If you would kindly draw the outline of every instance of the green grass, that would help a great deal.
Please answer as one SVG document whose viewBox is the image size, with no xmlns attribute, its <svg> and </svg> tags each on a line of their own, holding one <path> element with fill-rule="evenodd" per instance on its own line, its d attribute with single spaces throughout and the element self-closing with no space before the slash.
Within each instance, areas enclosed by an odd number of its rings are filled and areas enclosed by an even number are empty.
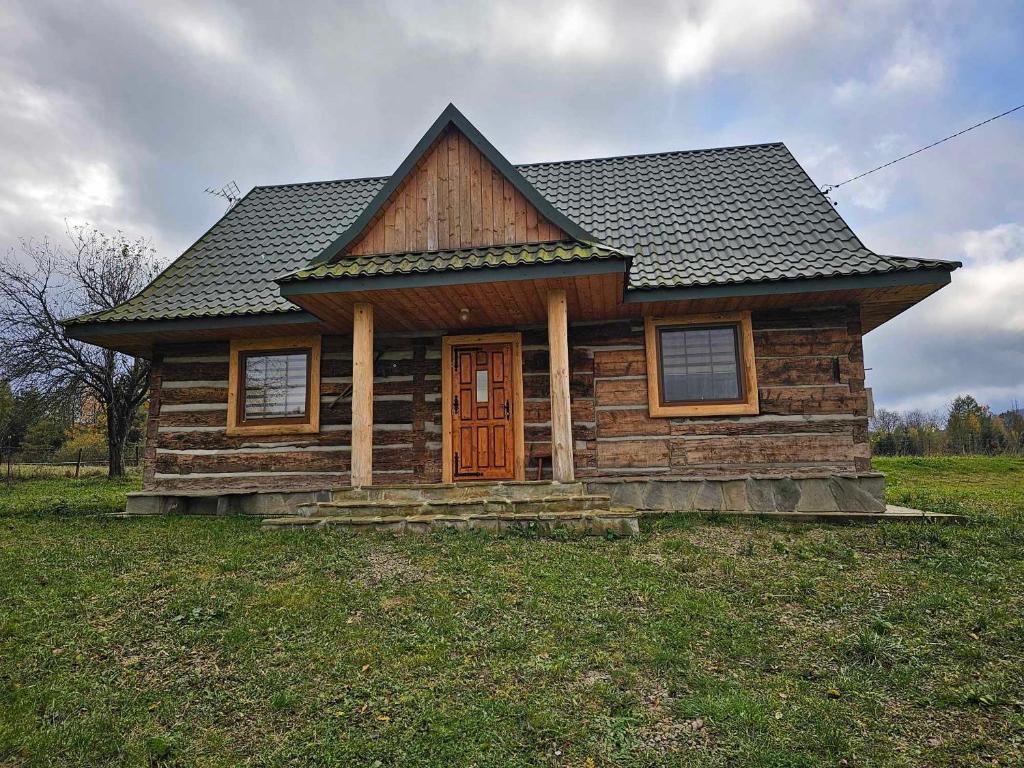
<svg viewBox="0 0 1024 768">
<path fill-rule="evenodd" d="M 89 476 L 78 479 L 63 477 L 39 477 L 28 479 L 15 480 L 9 485 L 0 478 L 0 518 L 13 515 L 22 516 L 39 516 L 56 515 L 63 516 L 92 515 L 123 511 L 126 493 L 140 488 L 140 478 L 136 473 L 117 481 L 111 481 L 101 476 Z"/>
<path fill-rule="evenodd" d="M 248 520 L 167 518 L 108 520 L 82 516 L 82 502 L 57 515 L 51 499 L 84 489 L 101 512 L 124 493 L 95 482 L 28 481 L 0 495 L 0 765 L 465 765 L 930 766 L 1018 764 L 1024 759 L 1024 505 L 1019 460 L 890 460 L 878 463 L 894 478 L 892 499 L 966 511 L 973 520 L 963 527 L 905 523 L 838 527 L 743 520 L 671 518 L 653 524 L 637 540 L 540 540 L 451 533 L 426 539 L 262 531 Z"/>
</svg>

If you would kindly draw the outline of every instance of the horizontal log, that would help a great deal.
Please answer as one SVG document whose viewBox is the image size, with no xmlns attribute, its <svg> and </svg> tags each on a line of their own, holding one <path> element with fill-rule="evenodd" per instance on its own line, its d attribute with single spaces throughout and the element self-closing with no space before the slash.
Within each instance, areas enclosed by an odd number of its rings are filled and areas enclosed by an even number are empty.
<svg viewBox="0 0 1024 768">
<path fill-rule="evenodd" d="M 161 408 L 159 416 L 159 425 L 164 426 L 227 426 L 227 409 L 214 411 L 201 411 L 183 412 L 165 411 Z"/>
<path fill-rule="evenodd" d="M 375 424 L 408 423 L 413 422 L 413 401 L 380 401 L 374 400 L 373 417 Z M 334 404 L 324 402 L 321 407 L 321 424 L 340 424 L 351 423 L 351 402 L 347 399 L 343 399 Z"/>
<path fill-rule="evenodd" d="M 766 414 L 802 415 L 821 414 L 839 414 L 866 415 L 867 402 L 865 392 L 851 392 L 846 385 L 830 386 L 786 387 L 759 388 L 760 412 Z"/>
<path fill-rule="evenodd" d="M 849 321 L 859 319 L 859 313 L 856 307 L 843 306 L 818 308 L 811 307 L 801 308 L 788 308 L 757 310 L 752 313 L 752 325 L 755 330 L 778 328 L 808 328 L 831 327 L 846 328 Z"/>
<path fill-rule="evenodd" d="M 601 411 L 597 412 L 598 437 L 669 435 L 671 431 L 671 425 L 669 420 L 664 418 L 651 418 L 646 406 L 637 409 Z"/>
<path fill-rule="evenodd" d="M 307 446 L 349 446 L 351 441 L 351 431 L 336 430 L 310 435 L 253 436 L 249 435 L 230 436 L 223 432 L 183 432 L 159 433 L 158 444 L 161 449 L 183 450 L 192 449 L 234 449 L 255 446 L 282 445 Z M 375 429 L 373 435 L 374 445 L 410 444 L 415 440 L 416 433 L 411 428 L 399 430 L 387 430 Z"/>
<path fill-rule="evenodd" d="M 644 350 L 619 350 L 607 351 L 596 349 L 594 353 L 595 369 L 595 375 L 601 377 L 646 375 L 646 356 Z"/>
<path fill-rule="evenodd" d="M 811 330 L 754 331 L 755 358 L 771 357 L 821 355 L 830 356 L 852 354 L 860 345 L 859 338 L 851 337 L 845 328 L 824 328 Z"/>
<path fill-rule="evenodd" d="M 671 420 L 671 433 L 673 437 L 734 436 L 757 435 L 820 434 L 824 433 L 850 435 L 852 440 L 856 430 L 867 427 L 858 421 L 850 419 L 820 419 L 810 420 L 802 418 L 768 417 L 751 417 L 729 420 Z"/>
<path fill-rule="evenodd" d="M 569 330 L 570 347 L 589 346 L 596 349 L 602 346 L 608 346 L 635 343 L 639 340 L 642 344 L 642 327 L 637 331 L 633 331 L 633 325 L 630 320 L 613 322 L 571 326 Z"/>
<path fill-rule="evenodd" d="M 182 381 L 227 380 L 229 372 L 229 363 L 223 362 L 163 363 L 161 367 L 161 377 L 164 382 Z"/>
<path fill-rule="evenodd" d="M 669 439 L 655 440 L 627 440 L 611 442 L 597 442 L 597 468 L 634 468 L 669 467 Z"/>
<path fill-rule="evenodd" d="M 645 383 L 634 380 L 599 379 L 595 380 L 595 398 L 598 406 L 621 405 L 646 405 L 648 400 L 647 395 L 647 388 Z"/>
<path fill-rule="evenodd" d="M 195 455 L 167 454 L 158 452 L 156 459 L 156 469 L 158 473 L 177 474 L 196 473 L 255 472 L 349 471 L 350 454 L 346 451 L 320 452 L 274 452 L 219 455 Z"/>
<path fill-rule="evenodd" d="M 805 462 L 822 462 L 853 459 L 853 443 L 850 435 L 837 435 L 821 436 L 799 435 L 787 436 L 776 435 L 759 437 L 716 437 L 683 439 L 673 438 L 670 442 L 671 466 L 714 464 L 763 464 Z"/>
<path fill-rule="evenodd" d="M 204 386 L 184 388 L 161 388 L 161 406 L 181 404 L 204 403 L 227 403 L 228 389 L 226 385 L 222 387 L 214 387 Z"/>
</svg>

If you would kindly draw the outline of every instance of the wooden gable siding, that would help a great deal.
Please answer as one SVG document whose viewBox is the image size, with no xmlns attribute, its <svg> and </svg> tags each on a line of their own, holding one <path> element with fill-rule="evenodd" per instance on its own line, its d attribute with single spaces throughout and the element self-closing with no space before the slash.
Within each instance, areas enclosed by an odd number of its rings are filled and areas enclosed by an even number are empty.
<svg viewBox="0 0 1024 768">
<path fill-rule="evenodd" d="M 358 239 L 346 251 L 351 255 L 429 251 L 518 243 L 554 241 L 567 238 L 565 233 L 546 219 L 482 154 L 460 131 L 449 128 L 425 155 Z"/>
</svg>

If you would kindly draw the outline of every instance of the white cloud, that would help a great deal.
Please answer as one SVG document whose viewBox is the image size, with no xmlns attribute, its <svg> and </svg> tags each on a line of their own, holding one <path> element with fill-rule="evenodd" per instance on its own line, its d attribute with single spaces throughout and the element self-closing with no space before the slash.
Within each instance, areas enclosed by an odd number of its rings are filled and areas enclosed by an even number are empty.
<svg viewBox="0 0 1024 768">
<path fill-rule="evenodd" d="M 705 5 L 701 11 L 679 24 L 674 33 L 665 53 L 665 71 L 673 81 L 695 81 L 718 67 L 735 68 L 737 64 L 744 65 L 789 44 L 796 38 L 802 37 L 812 28 L 816 15 L 816 6 L 804 0 L 764 0 L 752 3 L 741 0 L 720 0 Z"/>
<path fill-rule="evenodd" d="M 608 61 L 615 58 L 619 49 L 610 19 L 600 3 L 584 0 L 560 3 L 537 0 L 508 3 L 489 3 L 465 6 L 457 3 L 447 3 L 437 6 L 417 0 L 390 0 L 387 5 L 396 22 L 410 39 L 429 42 L 459 53 L 473 53 L 489 58 L 514 58 L 522 62 L 541 65 L 548 59 L 572 59 L 576 61 Z"/>
<path fill-rule="evenodd" d="M 964 266 L 952 274 L 952 284 L 865 338 L 866 360 L 873 370 L 868 383 L 875 387 L 878 406 L 893 408 L 942 408 L 957 394 L 968 393 L 1000 410 L 1012 400 L 1024 401 L 1024 275 L 1024 223 L 1009 222 L 981 230 L 967 230 L 935 238 L 930 248 L 944 257 L 961 259 Z"/>
<path fill-rule="evenodd" d="M 89 118 L 76 100 L 58 91 L 23 82 L 0 79 L 0 160 L 5 172 L 4 182 L 0 187 L 0 229 L 26 237 L 62 232 L 66 221 L 73 223 L 91 222 L 114 227 L 122 227 L 124 185 L 106 146 L 91 135 Z"/>
<path fill-rule="evenodd" d="M 868 65 L 868 74 L 847 79 L 833 87 L 832 94 L 833 101 L 838 105 L 863 108 L 866 101 L 908 94 L 918 95 L 936 90 L 944 84 L 946 76 L 946 68 L 943 57 L 932 42 L 916 31 L 906 29 L 893 43 L 892 51 L 877 65 Z"/>
<path fill-rule="evenodd" d="M 943 291 L 926 305 L 926 318 L 929 325 L 937 329 L 952 329 L 980 334 L 993 331 L 1003 331 L 1021 334 L 1021 352 L 1024 356 L 1024 225 L 1017 223 L 1004 223 L 983 231 L 971 230 L 960 233 L 953 237 L 963 255 L 964 267 L 955 273 L 955 288 Z"/>
</svg>

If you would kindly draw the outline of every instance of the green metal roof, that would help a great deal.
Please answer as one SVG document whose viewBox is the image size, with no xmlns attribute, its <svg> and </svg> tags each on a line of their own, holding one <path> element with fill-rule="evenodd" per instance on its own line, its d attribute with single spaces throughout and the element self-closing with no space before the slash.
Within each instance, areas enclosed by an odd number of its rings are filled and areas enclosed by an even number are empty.
<svg viewBox="0 0 1024 768">
<path fill-rule="evenodd" d="M 515 245 L 502 245 L 480 248 L 348 257 L 342 257 L 340 261 L 303 269 L 279 279 L 279 283 L 329 279 L 378 277 L 420 273 L 483 269 L 587 260 L 624 258 L 630 255 L 620 250 L 599 245 L 576 242 L 552 242 Z"/>
<path fill-rule="evenodd" d="M 782 143 L 515 166 L 517 170 L 552 207 L 587 231 L 601 247 L 631 252 L 626 300 L 643 300 L 647 292 L 723 286 L 902 273 L 931 273 L 956 269 L 958 263 L 884 256 L 869 250 L 854 234 Z M 382 177 L 254 188 L 136 298 L 116 308 L 74 322 L 140 321 L 298 312 L 298 308 L 281 295 L 277 278 L 301 271 L 346 233 L 390 180 Z M 392 269 L 390 257 L 375 257 L 380 263 L 367 269 Z"/>
</svg>

